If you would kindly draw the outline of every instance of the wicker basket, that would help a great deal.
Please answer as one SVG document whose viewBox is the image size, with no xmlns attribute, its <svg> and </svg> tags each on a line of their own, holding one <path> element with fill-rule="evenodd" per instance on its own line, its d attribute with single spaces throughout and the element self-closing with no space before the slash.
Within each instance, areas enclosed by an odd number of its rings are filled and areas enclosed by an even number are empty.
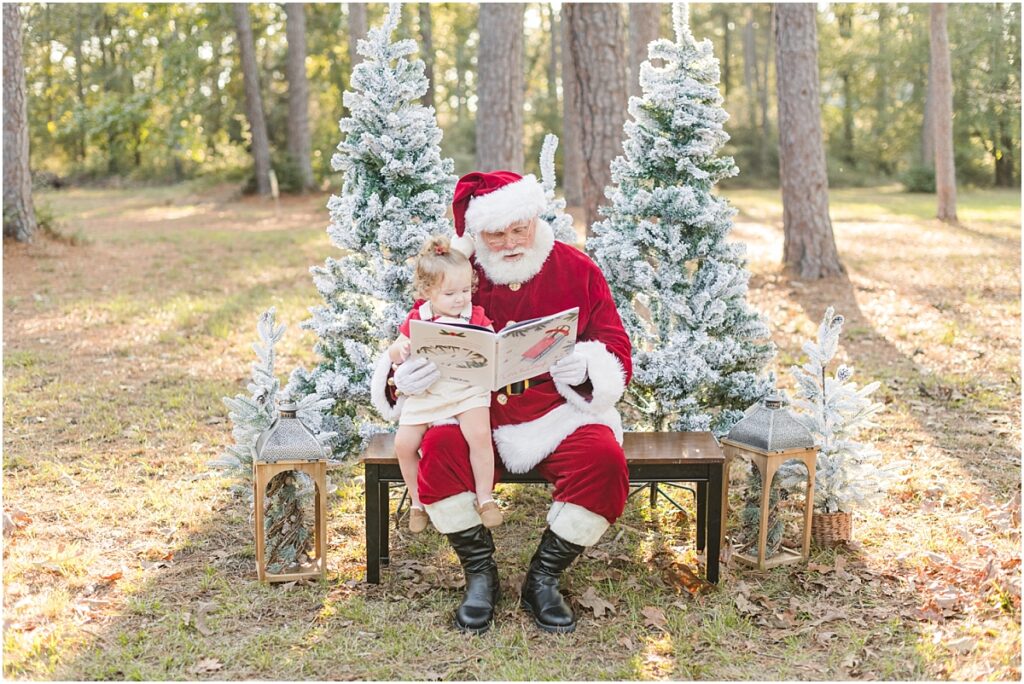
<svg viewBox="0 0 1024 684">
<path fill-rule="evenodd" d="M 852 539 L 852 514 L 847 512 L 827 513 L 814 512 L 812 516 L 811 537 L 814 543 L 819 546 L 832 547 L 847 543 Z"/>
</svg>

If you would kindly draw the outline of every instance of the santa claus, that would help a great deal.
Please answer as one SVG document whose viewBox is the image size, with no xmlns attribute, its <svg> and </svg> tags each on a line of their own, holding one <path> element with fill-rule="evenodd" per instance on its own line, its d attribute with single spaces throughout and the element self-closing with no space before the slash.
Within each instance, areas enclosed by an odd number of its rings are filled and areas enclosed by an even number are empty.
<svg viewBox="0 0 1024 684">
<path fill-rule="evenodd" d="M 549 372 L 492 393 L 491 417 L 499 480 L 502 467 L 516 474 L 534 469 L 553 484 L 553 500 L 543 534 L 522 587 L 520 602 L 541 629 L 552 633 L 575 630 L 575 616 L 558 589 L 560 575 L 585 548 L 594 544 L 624 510 L 628 489 L 628 471 L 622 446 L 621 422 L 615 406 L 631 377 L 631 348 L 604 276 L 588 256 L 573 246 L 555 241 L 551 226 L 538 217 L 547 204 L 543 190 L 536 178 L 505 171 L 466 174 L 457 184 L 452 204 L 458 243 L 475 246 L 475 264 L 480 283 L 473 302 L 483 307 L 499 332 L 506 325 L 579 307 L 578 336 L 574 352 L 553 365 Z M 460 560 L 466 579 L 465 596 L 454 617 L 459 630 L 480 633 L 489 628 L 500 589 L 492 533 L 480 523 L 468 448 L 457 424 L 431 426 L 422 440 L 418 493 L 436 530 L 446 535 Z M 423 358 L 410 360 L 394 370 L 386 354 L 378 362 L 372 382 L 372 402 L 383 415 L 394 420 L 400 415 L 403 395 L 419 394 L 441 376 L 435 365 Z"/>
</svg>

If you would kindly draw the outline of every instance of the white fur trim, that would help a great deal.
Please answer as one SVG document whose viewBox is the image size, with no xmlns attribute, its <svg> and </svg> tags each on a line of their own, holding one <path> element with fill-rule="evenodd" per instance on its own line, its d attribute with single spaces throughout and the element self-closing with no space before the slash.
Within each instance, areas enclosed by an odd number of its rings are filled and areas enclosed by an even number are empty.
<svg viewBox="0 0 1024 684">
<path fill-rule="evenodd" d="M 400 418 L 405 398 L 400 396 L 396 405 L 391 405 L 387 398 L 387 380 L 391 370 L 392 363 L 386 351 L 378 360 L 375 366 L 370 386 L 371 396 L 371 403 L 385 420 L 396 421 Z"/>
<path fill-rule="evenodd" d="M 599 415 L 614 407 L 625 391 L 625 372 L 619 359 L 600 341 L 586 341 L 575 344 L 575 352 L 587 358 L 588 376 L 593 390 L 591 399 L 587 400 L 570 386 L 555 380 L 554 384 L 559 393 L 571 404 L 579 410 L 591 414 Z"/>
<path fill-rule="evenodd" d="M 555 241 L 553 230 L 547 222 L 538 218 L 532 247 L 524 252 L 523 258 L 511 263 L 505 261 L 487 247 L 486 242 L 481 240 L 475 255 L 476 260 L 483 269 L 487 277 L 495 284 L 523 283 L 528 281 L 540 271 L 553 249 Z"/>
<path fill-rule="evenodd" d="M 481 231 L 500 231 L 512 223 L 537 216 L 546 208 L 547 200 L 543 188 L 534 175 L 530 174 L 518 180 L 482 196 L 473 197 L 470 201 L 465 213 L 465 225 L 468 232 L 475 235 Z"/>
<path fill-rule="evenodd" d="M 547 516 L 547 521 L 550 528 L 555 534 L 565 540 L 578 545 L 587 547 L 595 545 L 610 525 L 604 517 L 578 505 L 567 502 L 554 501 Z"/>
<path fill-rule="evenodd" d="M 539 418 L 525 423 L 502 426 L 492 431 L 500 458 L 511 473 L 525 473 L 555 451 L 562 441 L 582 426 L 590 424 L 601 424 L 611 428 L 618 443 L 622 445 L 623 437 L 620 415 L 613 407 L 598 415 L 581 411 L 566 402 Z"/>
<path fill-rule="evenodd" d="M 472 256 L 475 250 L 475 243 L 472 236 L 466 235 L 453 237 L 450 243 L 451 248 L 463 254 L 468 258 Z"/>
<path fill-rule="evenodd" d="M 448 534 L 463 531 L 482 524 L 482 521 L 475 507 L 476 497 L 475 492 L 463 492 L 446 498 L 432 504 L 425 504 L 424 507 L 437 531 L 443 534 Z"/>
</svg>

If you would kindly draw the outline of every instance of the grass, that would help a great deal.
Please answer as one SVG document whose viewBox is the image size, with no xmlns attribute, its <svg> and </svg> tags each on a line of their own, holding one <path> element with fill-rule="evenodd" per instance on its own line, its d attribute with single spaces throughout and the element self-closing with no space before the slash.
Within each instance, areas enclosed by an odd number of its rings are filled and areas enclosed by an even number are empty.
<svg viewBox="0 0 1024 684">
<path fill-rule="evenodd" d="M 908 463 L 882 505 L 854 516 L 856 544 L 844 550 L 815 549 L 811 565 L 759 574 L 727 561 L 719 588 L 692 596 L 680 585 L 671 564 L 700 565 L 693 545 L 692 496 L 680 493 L 689 518 L 635 496 L 620 523 L 566 573 L 567 590 L 582 617 L 577 633 L 554 638 L 539 633 L 516 605 L 516 591 L 539 534 L 548 494 L 540 487 L 500 485 L 508 520 L 496 536 L 504 592 L 494 629 L 484 637 L 464 638 L 449 629 L 460 577 L 452 551 L 437 534 L 392 533 L 392 562 L 379 586 L 365 585 L 361 469 L 349 463 L 331 472 L 329 580 L 290 588 L 257 583 L 247 504 L 205 466 L 232 438 L 220 398 L 242 390 L 248 377 L 256 316 L 272 304 L 290 328 L 279 349 L 279 374 L 315 363 L 312 334 L 297 327 L 319 301 L 307 269 L 337 251 L 328 244 L 325 195 L 283 199 L 279 206 L 238 196 L 234 188 L 187 185 L 133 190 L 73 190 L 45 193 L 56 220 L 76 241 L 43 239 L 30 246 L 4 244 L 4 509 L 18 525 L 4 546 L 4 675 L 13 679 L 328 679 L 495 680 L 716 679 L 1020 679 L 1019 485 L 1020 481 L 1020 195 L 994 191 L 961 193 L 959 227 L 932 221 L 933 198 L 882 188 L 833 191 L 833 228 L 848 275 L 816 283 L 796 281 L 781 270 L 781 209 L 777 191 L 739 190 L 724 193 L 740 211 L 733 236 L 747 244 L 752 273 L 750 299 L 767 316 L 779 353 L 773 365 L 782 386 L 828 304 L 847 317 L 840 358 L 855 367 L 857 382 L 883 381 L 876 397 L 887 406 L 870 436 L 887 460 Z M 591 586 L 614 610 L 599 618 L 577 602 Z M 651 608 L 665 615 L 661 626 L 650 625 Z M 731 488 L 735 504 L 743 481 L 738 472 Z"/>
</svg>

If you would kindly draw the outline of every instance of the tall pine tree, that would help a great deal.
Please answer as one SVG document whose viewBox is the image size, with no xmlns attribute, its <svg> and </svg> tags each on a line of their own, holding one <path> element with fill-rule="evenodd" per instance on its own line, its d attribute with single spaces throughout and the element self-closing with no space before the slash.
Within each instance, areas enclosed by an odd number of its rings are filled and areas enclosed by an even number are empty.
<svg viewBox="0 0 1024 684">
<path fill-rule="evenodd" d="M 327 230 L 333 244 L 345 253 L 311 269 L 314 283 L 325 301 L 302 326 L 317 333 L 315 350 L 324 360 L 310 372 L 300 368 L 293 373 L 288 388 L 297 397 L 313 394 L 337 399 L 331 415 L 325 417 L 324 428 L 338 434 L 332 444 L 334 454 L 340 457 L 357 451 L 364 437 L 382 429 L 382 423 L 370 407 L 370 384 L 375 362 L 395 335 L 411 304 L 412 267 L 409 261 L 427 236 L 453 232 L 445 213 L 456 184 L 453 161 L 440 157 L 441 130 L 437 126 L 433 108 L 420 104 L 428 86 L 423 60 L 409 60 L 418 48 L 413 40 L 390 40 L 401 18 L 401 3 L 392 3 L 382 26 L 372 29 L 357 47 L 364 60 L 353 69 L 352 90 L 344 93 L 344 104 L 350 115 L 339 122 L 344 137 L 332 159 L 332 168 L 344 174 L 342 191 L 327 202 L 332 222 Z"/>
<path fill-rule="evenodd" d="M 686 6 L 673 5 L 675 41 L 663 39 L 650 43 L 649 58 L 640 68 L 641 97 L 630 97 L 624 154 L 612 162 L 613 187 L 605 191 L 612 206 L 601 211 L 607 217 L 595 226 L 587 248 L 606 275 L 634 348 L 634 376 L 625 396 L 624 420 L 634 430 L 711 430 L 724 435 L 748 407 L 767 392 L 774 378 L 760 374 L 775 352 L 766 325 L 746 301 L 748 278 L 742 245 L 726 242 L 735 210 L 711 191 L 719 180 L 739 173 L 732 158 L 717 154 L 729 137 L 722 128 L 727 118 L 718 89 L 719 65 L 708 39 L 698 43 L 690 33 Z M 654 66 L 651 60 L 662 60 L 662 66 Z"/>
</svg>

